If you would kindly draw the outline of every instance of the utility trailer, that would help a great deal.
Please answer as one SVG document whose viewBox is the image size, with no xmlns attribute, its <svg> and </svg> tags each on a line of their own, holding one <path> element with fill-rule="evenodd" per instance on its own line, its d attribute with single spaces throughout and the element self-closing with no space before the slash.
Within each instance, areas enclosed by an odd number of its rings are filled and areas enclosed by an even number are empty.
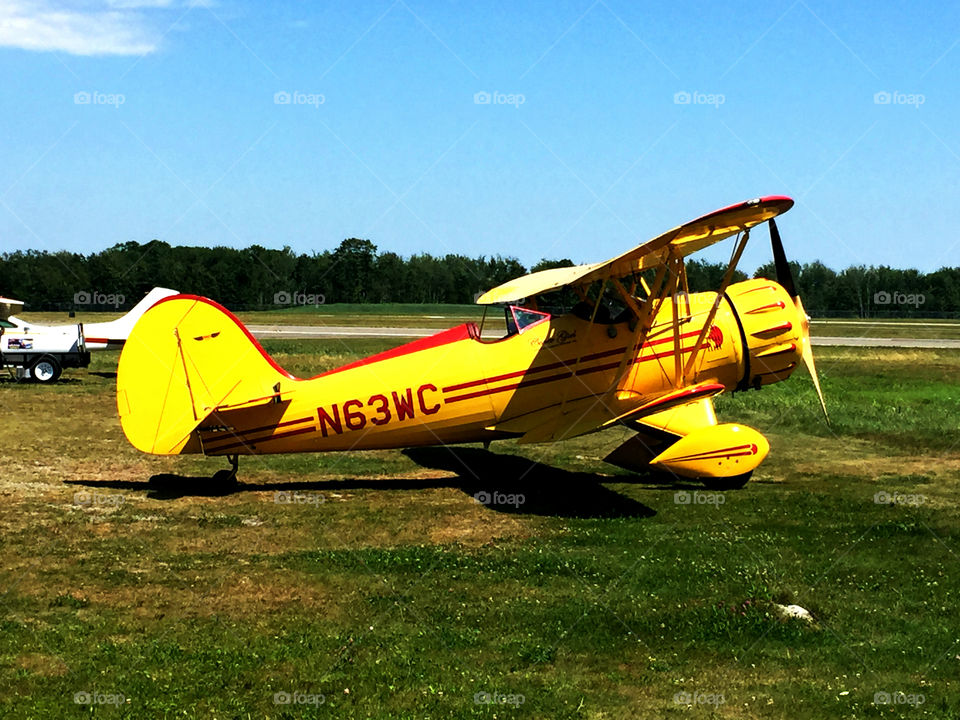
<svg viewBox="0 0 960 720">
<path fill-rule="evenodd" d="M 64 368 L 87 368 L 90 363 L 90 353 L 86 347 L 83 325 L 70 326 L 75 332 L 64 331 L 56 334 L 33 334 L 20 332 L 4 334 L 4 330 L 11 329 L 18 332 L 21 328 L 5 319 L 0 321 L 0 367 L 8 369 L 17 380 L 31 379 L 40 383 L 52 383 L 58 380 Z"/>
<path fill-rule="evenodd" d="M 53 383 L 59 378 L 64 368 L 84 368 L 90 365 L 90 351 L 121 348 L 136 322 L 147 309 L 160 300 L 178 294 L 175 290 L 154 287 L 134 308 L 118 319 L 99 323 L 79 324 L 49 326 L 37 324 L 14 316 L 23 308 L 23 301 L 0 297 L 0 369 L 7 368 L 17 380 L 30 378 L 41 383 Z"/>
</svg>

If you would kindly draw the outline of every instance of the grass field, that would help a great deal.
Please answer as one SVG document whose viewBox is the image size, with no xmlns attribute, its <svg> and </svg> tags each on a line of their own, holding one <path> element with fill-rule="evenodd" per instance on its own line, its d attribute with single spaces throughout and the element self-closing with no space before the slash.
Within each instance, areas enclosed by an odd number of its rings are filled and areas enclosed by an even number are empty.
<svg viewBox="0 0 960 720">
<path fill-rule="evenodd" d="M 824 349 L 817 356 L 833 425 L 823 424 L 809 380 L 800 374 L 766 390 L 718 398 L 719 415 L 755 426 L 771 438 L 772 454 L 744 490 L 723 493 L 622 473 L 600 459 L 630 433 L 616 430 L 554 445 L 429 450 L 242 459 L 239 487 L 216 487 L 208 480 L 223 460 L 153 458 L 136 453 L 124 440 L 113 406 L 115 353 L 98 354 L 90 371 L 70 371 L 52 388 L 0 381 L 3 408 L 0 534 L 0 717 L 259 718 L 631 718 L 664 717 L 783 718 L 956 718 L 960 704 L 960 517 L 955 499 L 960 486 L 960 359 L 955 352 Z M 274 341 L 267 348 L 292 372 L 306 376 L 388 346 L 384 341 Z M 796 603 L 811 611 L 814 622 L 779 619 L 773 603 Z M 486 507 L 472 498 L 477 492 L 500 493 L 509 499 Z"/>
</svg>

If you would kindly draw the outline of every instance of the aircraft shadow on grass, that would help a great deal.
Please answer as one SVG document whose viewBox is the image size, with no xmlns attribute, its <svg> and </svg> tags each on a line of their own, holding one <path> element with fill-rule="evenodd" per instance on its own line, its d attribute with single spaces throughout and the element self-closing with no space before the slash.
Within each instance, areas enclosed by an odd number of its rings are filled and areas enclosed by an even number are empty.
<svg viewBox="0 0 960 720">
<path fill-rule="evenodd" d="M 688 487 L 686 483 L 658 482 L 650 476 L 612 477 L 595 473 L 570 471 L 516 456 L 498 454 L 477 448 L 441 446 L 403 450 L 405 455 L 422 467 L 456 475 L 439 477 L 383 479 L 371 478 L 347 478 L 338 480 L 249 483 L 226 479 L 224 473 L 210 477 L 156 474 L 146 482 L 112 480 L 94 481 L 66 480 L 67 484 L 132 491 L 147 490 L 147 498 L 169 500 L 185 497 L 222 497 L 244 492 L 285 491 L 297 492 L 372 489 L 390 491 L 455 488 L 484 504 L 492 512 L 578 518 L 651 517 L 656 512 L 646 505 L 606 487 L 604 483 L 639 483 L 650 489 L 670 490 Z"/>
<path fill-rule="evenodd" d="M 403 454 L 422 467 L 455 473 L 457 477 L 448 479 L 447 485 L 456 487 L 494 511 L 580 518 L 649 517 L 656 513 L 652 508 L 607 488 L 603 484 L 612 480 L 608 477 L 593 473 L 570 471 L 513 455 L 499 454 L 478 448 L 439 446 L 403 450 Z"/>
</svg>

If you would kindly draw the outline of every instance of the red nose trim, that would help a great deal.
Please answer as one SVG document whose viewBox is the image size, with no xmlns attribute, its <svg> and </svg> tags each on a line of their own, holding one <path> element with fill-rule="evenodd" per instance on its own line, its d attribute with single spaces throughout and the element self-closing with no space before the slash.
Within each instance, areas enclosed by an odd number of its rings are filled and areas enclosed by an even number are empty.
<svg viewBox="0 0 960 720">
<path fill-rule="evenodd" d="M 741 294 L 745 295 L 749 293 L 758 291 L 763 290 L 774 290 L 777 288 L 773 285 L 762 285 L 744 290 Z"/>
<path fill-rule="evenodd" d="M 782 301 L 778 301 L 776 302 L 761 306 L 747 311 L 748 314 L 753 314 L 763 312 L 774 309 L 784 309 L 786 304 Z"/>
<path fill-rule="evenodd" d="M 792 329 L 792 322 L 787 321 L 779 325 L 768 328 L 752 333 L 755 336 L 764 335 L 774 333 L 779 333 L 789 331 Z"/>
</svg>

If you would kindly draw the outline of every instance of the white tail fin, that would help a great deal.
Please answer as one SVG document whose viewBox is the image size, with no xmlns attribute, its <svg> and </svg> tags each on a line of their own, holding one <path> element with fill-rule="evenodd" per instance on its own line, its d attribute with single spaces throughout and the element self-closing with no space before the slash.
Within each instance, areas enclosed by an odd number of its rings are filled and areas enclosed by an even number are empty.
<svg viewBox="0 0 960 720">
<path fill-rule="evenodd" d="M 155 287 L 139 302 L 130 311 L 120 318 L 109 322 L 85 324 L 84 329 L 87 345 L 92 349 L 98 349 L 98 346 L 109 347 L 118 347 L 123 345 L 135 325 L 140 318 L 148 309 L 161 300 L 167 297 L 178 294 L 175 290 L 164 288 Z"/>
</svg>

